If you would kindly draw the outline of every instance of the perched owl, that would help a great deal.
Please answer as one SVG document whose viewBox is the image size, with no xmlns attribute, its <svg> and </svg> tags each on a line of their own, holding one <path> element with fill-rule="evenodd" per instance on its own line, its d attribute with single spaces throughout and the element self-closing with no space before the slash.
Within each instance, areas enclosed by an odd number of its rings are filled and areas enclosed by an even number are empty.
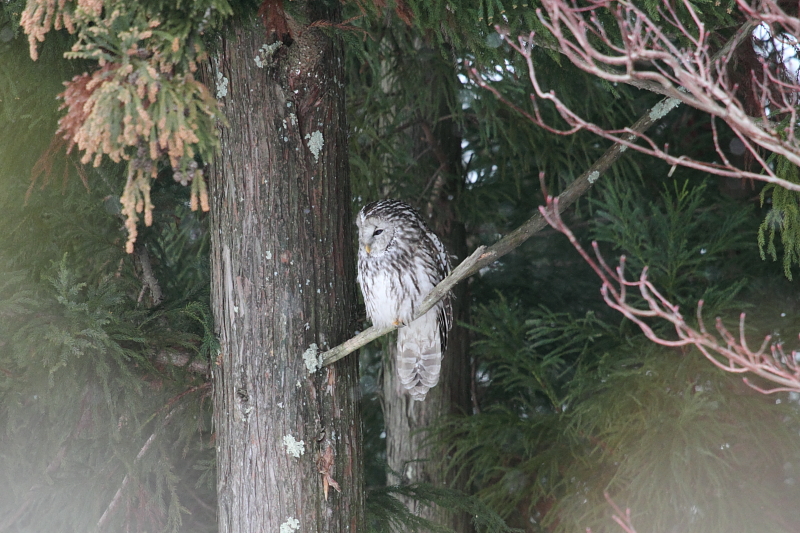
<svg viewBox="0 0 800 533">
<path fill-rule="evenodd" d="M 358 282 L 364 296 L 367 313 L 375 327 L 404 324 L 398 331 L 396 365 L 400 382 L 415 400 L 423 401 L 428 390 L 437 384 L 441 368 L 441 362 L 452 320 L 451 298 L 450 293 L 423 316 L 411 322 L 415 310 L 427 295 L 450 271 L 449 256 L 439 238 L 430 230 L 417 212 L 408 204 L 395 200 L 382 200 L 367 205 L 359 213 L 357 219 L 359 238 Z"/>
</svg>

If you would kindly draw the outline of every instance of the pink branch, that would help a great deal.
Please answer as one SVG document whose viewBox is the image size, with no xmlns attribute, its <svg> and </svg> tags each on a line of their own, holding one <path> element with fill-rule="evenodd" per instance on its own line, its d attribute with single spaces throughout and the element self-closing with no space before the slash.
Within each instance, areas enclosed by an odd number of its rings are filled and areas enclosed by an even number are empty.
<svg viewBox="0 0 800 533">
<path fill-rule="evenodd" d="M 753 389 L 764 394 L 789 391 L 800 392 L 800 352 L 785 353 L 781 344 L 772 342 L 772 336 L 766 336 L 757 351 L 752 351 L 748 346 L 745 334 L 745 313 L 740 314 L 738 339 L 722 323 L 720 318 L 716 319 L 717 336 L 707 332 L 702 315 L 703 301 L 698 302 L 697 313 L 698 330 L 689 325 L 679 311 L 678 306 L 673 304 L 657 290 L 647 277 L 647 267 L 643 270 L 637 281 L 626 280 L 624 273 L 625 257 L 621 256 L 619 266 L 613 271 L 604 261 L 596 242 L 592 242 L 595 258 L 585 251 L 571 231 L 564 223 L 558 211 L 558 200 L 548 196 L 546 206 L 539 207 L 542 216 L 553 228 L 567 236 L 571 243 L 602 280 L 601 293 L 607 305 L 621 313 L 639 327 L 648 339 L 663 346 L 674 347 L 693 345 L 713 364 L 726 372 L 754 374 L 778 386 L 766 389 L 752 383 L 746 377 L 742 380 Z M 643 320 L 652 318 L 665 320 L 672 323 L 677 339 L 668 339 L 660 336 Z M 647 307 L 636 307 L 627 301 L 627 291 L 628 287 L 636 289 Z"/>
<path fill-rule="evenodd" d="M 612 519 L 620 526 L 625 533 L 637 533 L 632 524 L 631 517 L 631 511 L 627 507 L 624 513 L 619 506 L 613 501 L 608 493 L 604 491 L 604 496 L 606 500 L 613 509 L 616 514 L 612 515 Z"/>
<path fill-rule="evenodd" d="M 619 525 L 622 530 L 626 533 L 637 533 L 632 524 L 631 513 L 630 509 L 626 508 L 624 512 L 622 510 L 610 496 L 608 492 L 604 492 L 604 496 L 609 505 L 611 506 L 615 514 L 612 515 L 612 520 Z M 591 529 L 587 527 L 587 533 L 592 533 Z"/>
<path fill-rule="evenodd" d="M 754 179 L 776 184 L 788 189 L 800 191 L 800 185 L 778 178 L 759 153 L 759 147 L 781 155 L 800 166 L 800 139 L 795 134 L 800 83 L 780 60 L 762 58 L 761 80 L 753 72 L 749 87 L 753 101 L 760 102 L 760 107 L 752 117 L 736 93 L 746 90 L 728 79 L 727 65 L 737 47 L 744 41 L 753 39 L 753 30 L 764 22 L 776 31 L 794 31 L 800 37 L 800 20 L 783 12 L 774 0 L 763 0 L 756 9 L 743 0 L 738 0 L 739 8 L 748 19 L 726 46 L 715 55 L 710 52 L 709 35 L 690 1 L 684 0 L 682 6 L 693 22 L 687 26 L 681 23 L 672 1 L 664 0 L 661 20 L 657 24 L 629 0 L 588 0 L 579 5 L 573 0 L 542 0 L 543 9 L 536 10 L 540 20 L 556 41 L 555 48 L 582 70 L 610 82 L 627 83 L 657 91 L 723 120 L 743 142 L 746 149 L 761 166 L 760 173 L 737 168 L 723 156 L 721 164 L 701 161 L 683 156 L 674 156 L 641 133 L 603 128 L 584 119 L 574 112 L 552 91 L 545 92 L 539 84 L 532 55 L 535 34 L 519 37 L 516 42 L 508 40 L 510 46 L 526 60 L 532 89 L 533 113 L 514 107 L 533 122 L 553 133 L 567 136 L 584 129 L 624 146 L 663 160 L 674 166 L 679 165 L 726 177 Z M 551 102 L 569 127 L 562 128 L 546 123 L 539 109 L 539 100 Z M 621 37 L 615 42 L 601 22 L 600 13 L 611 14 Z M 510 105 L 474 68 L 471 77 L 479 85 Z M 674 38 L 667 35 L 677 33 L 690 42 L 689 48 L 679 48 Z M 786 117 L 788 125 L 783 127 L 769 117 Z M 652 67 L 645 70 L 638 68 L 642 63 Z M 715 137 L 718 154 L 722 154 Z"/>
</svg>

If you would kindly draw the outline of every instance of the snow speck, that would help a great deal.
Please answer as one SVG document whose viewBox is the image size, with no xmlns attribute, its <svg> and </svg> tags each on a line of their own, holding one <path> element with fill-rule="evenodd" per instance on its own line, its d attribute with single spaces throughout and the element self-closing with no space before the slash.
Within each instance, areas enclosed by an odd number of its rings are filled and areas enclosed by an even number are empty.
<svg viewBox="0 0 800 533">
<path fill-rule="evenodd" d="M 319 131 L 314 131 L 313 133 L 304 135 L 306 140 L 308 148 L 314 156 L 316 162 L 318 162 L 320 154 L 324 145 L 324 141 L 322 133 Z"/>
<path fill-rule="evenodd" d="M 298 441 L 291 435 L 285 435 L 283 438 L 283 443 L 286 448 L 287 454 L 297 458 L 304 454 L 304 441 Z"/>
<path fill-rule="evenodd" d="M 272 254 L 270 250 L 267 250 L 265 253 L 265 257 L 267 260 L 271 260 L 272 258 Z"/>
<path fill-rule="evenodd" d="M 300 529 L 300 524 L 298 519 L 291 517 L 289 517 L 286 522 L 280 525 L 279 533 L 292 533 Z"/>
<path fill-rule="evenodd" d="M 600 176 L 599 172 L 595 170 L 589 174 L 588 178 L 589 183 L 595 183 Z"/>
</svg>

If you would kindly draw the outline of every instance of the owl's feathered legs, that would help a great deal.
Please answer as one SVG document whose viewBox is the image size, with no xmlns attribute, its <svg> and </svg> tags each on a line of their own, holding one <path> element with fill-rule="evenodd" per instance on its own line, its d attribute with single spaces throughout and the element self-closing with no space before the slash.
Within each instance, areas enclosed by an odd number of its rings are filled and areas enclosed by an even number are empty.
<svg viewBox="0 0 800 533">
<path fill-rule="evenodd" d="M 410 324 L 398 330 L 397 347 L 397 360 L 396 364 L 399 380 L 414 400 L 423 401 L 428 391 L 438 383 L 441 367 L 442 358 L 440 332 L 436 311 L 432 310 Z"/>
</svg>

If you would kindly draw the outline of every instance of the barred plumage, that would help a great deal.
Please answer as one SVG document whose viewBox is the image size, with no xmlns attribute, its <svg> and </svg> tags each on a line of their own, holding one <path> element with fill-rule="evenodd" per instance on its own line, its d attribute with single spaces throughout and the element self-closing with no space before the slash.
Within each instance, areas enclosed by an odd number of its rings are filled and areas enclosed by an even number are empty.
<svg viewBox="0 0 800 533">
<path fill-rule="evenodd" d="M 406 203 L 395 200 L 383 200 L 366 205 L 357 216 L 359 236 L 358 282 L 363 293 L 368 316 L 377 327 L 401 323 L 406 325 L 398 330 L 397 372 L 403 386 L 415 400 L 423 401 L 428 390 L 437 384 L 441 368 L 441 362 L 452 320 L 451 298 L 449 294 L 427 313 L 411 323 L 416 308 L 428 294 L 450 272 L 450 260 L 445 248 L 437 236 L 431 231 L 417 212 Z"/>
</svg>

